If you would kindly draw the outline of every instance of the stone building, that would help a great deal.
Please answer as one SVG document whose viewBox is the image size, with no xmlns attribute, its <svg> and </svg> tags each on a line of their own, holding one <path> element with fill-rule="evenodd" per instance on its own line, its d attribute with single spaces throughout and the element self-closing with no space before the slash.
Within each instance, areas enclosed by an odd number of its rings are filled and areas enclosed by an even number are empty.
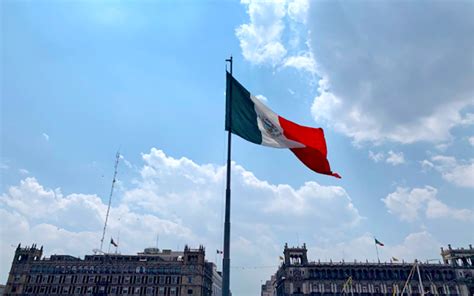
<svg viewBox="0 0 474 296">
<path fill-rule="evenodd" d="M 379 295 L 400 295 L 403 290 L 403 295 L 458 295 L 465 296 L 474 295 L 474 250 L 471 245 L 466 249 L 452 249 L 450 245 L 447 250 L 442 249 L 443 262 L 437 264 L 417 262 L 413 263 L 397 262 L 383 263 L 355 262 L 310 262 L 307 257 L 307 250 L 305 244 L 301 247 L 289 247 L 285 244 L 284 251 L 284 260 L 273 277 L 262 286 L 261 296 L 312 295 L 354 295 L 358 296 Z"/>
<path fill-rule="evenodd" d="M 197 249 L 192 249 L 186 246 L 183 251 L 160 250 L 156 248 L 148 248 L 136 255 L 104 254 L 86 255 L 83 259 L 67 255 L 52 255 L 48 257 L 43 257 L 43 247 L 37 248 L 35 244 L 30 247 L 17 246 L 5 290 L 5 295 L 146 295 L 169 296 L 221 296 L 221 274 L 217 272 L 215 264 L 205 260 L 205 249 L 201 246 Z"/>
</svg>

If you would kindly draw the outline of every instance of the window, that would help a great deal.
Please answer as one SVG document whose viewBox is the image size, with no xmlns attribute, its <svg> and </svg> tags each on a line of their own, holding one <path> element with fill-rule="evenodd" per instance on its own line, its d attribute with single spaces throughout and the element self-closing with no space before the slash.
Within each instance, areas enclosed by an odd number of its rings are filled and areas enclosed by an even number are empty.
<svg viewBox="0 0 474 296">
<path fill-rule="evenodd" d="M 192 295 L 193 294 L 193 290 L 192 289 L 188 289 L 187 293 L 188 295 Z"/>
<path fill-rule="evenodd" d="M 159 295 L 164 295 L 165 289 L 164 287 L 160 287 L 158 291 L 159 291 Z"/>
<path fill-rule="evenodd" d="M 188 283 L 192 283 L 192 276 L 188 276 Z"/>
</svg>

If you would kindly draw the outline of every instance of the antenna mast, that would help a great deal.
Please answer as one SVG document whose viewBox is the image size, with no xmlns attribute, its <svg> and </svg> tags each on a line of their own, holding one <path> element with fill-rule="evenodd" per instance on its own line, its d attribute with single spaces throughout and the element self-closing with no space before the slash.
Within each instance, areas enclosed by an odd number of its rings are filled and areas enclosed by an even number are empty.
<svg viewBox="0 0 474 296">
<path fill-rule="evenodd" d="M 114 186 L 116 182 L 116 178 L 118 170 L 118 165 L 120 157 L 120 153 L 118 151 L 116 154 L 116 158 L 114 168 L 114 173 L 111 188 L 109 196 L 108 205 L 103 231 L 102 237 L 101 239 L 100 252 L 102 252 L 103 247 L 103 243 L 105 235 L 107 225 L 110 209 L 112 197 L 114 189 Z"/>
</svg>

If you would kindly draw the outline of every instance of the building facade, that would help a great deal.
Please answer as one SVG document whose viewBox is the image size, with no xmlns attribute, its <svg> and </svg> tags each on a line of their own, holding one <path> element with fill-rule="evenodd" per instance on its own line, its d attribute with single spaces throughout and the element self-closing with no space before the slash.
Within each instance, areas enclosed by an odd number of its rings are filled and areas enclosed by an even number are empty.
<svg viewBox="0 0 474 296">
<path fill-rule="evenodd" d="M 441 253 L 443 261 L 438 264 L 416 262 L 412 263 L 399 262 L 381 263 L 357 262 L 308 262 L 306 246 L 298 247 L 289 247 L 285 244 L 284 253 L 284 260 L 272 278 L 262 285 L 261 296 L 312 295 L 316 296 L 329 295 L 352 295 L 356 296 L 381 295 L 401 295 L 403 290 L 403 295 L 436 295 L 469 296 L 474 295 L 474 250 L 471 245 L 466 249 L 452 249 L 450 245 L 447 250 L 442 249 Z"/>
<path fill-rule="evenodd" d="M 4 295 L 145 295 L 168 296 L 221 296 L 221 274 L 217 272 L 215 264 L 205 260 L 205 249 L 201 246 L 197 249 L 192 249 L 186 246 L 183 251 L 160 250 L 156 248 L 148 248 L 136 255 L 104 254 L 86 255 L 83 259 L 67 255 L 52 255 L 48 257 L 43 257 L 43 247 L 37 248 L 35 244 L 30 247 L 17 246 L 6 286 Z"/>
</svg>

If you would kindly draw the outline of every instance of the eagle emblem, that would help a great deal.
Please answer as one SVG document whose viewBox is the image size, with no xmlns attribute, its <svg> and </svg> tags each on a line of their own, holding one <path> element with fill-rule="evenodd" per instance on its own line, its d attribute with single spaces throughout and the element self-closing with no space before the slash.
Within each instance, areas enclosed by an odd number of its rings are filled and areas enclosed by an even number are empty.
<svg viewBox="0 0 474 296">
<path fill-rule="evenodd" d="M 273 137 L 280 137 L 282 134 L 278 127 L 273 124 L 271 120 L 265 117 L 261 117 L 264 129 Z"/>
</svg>

